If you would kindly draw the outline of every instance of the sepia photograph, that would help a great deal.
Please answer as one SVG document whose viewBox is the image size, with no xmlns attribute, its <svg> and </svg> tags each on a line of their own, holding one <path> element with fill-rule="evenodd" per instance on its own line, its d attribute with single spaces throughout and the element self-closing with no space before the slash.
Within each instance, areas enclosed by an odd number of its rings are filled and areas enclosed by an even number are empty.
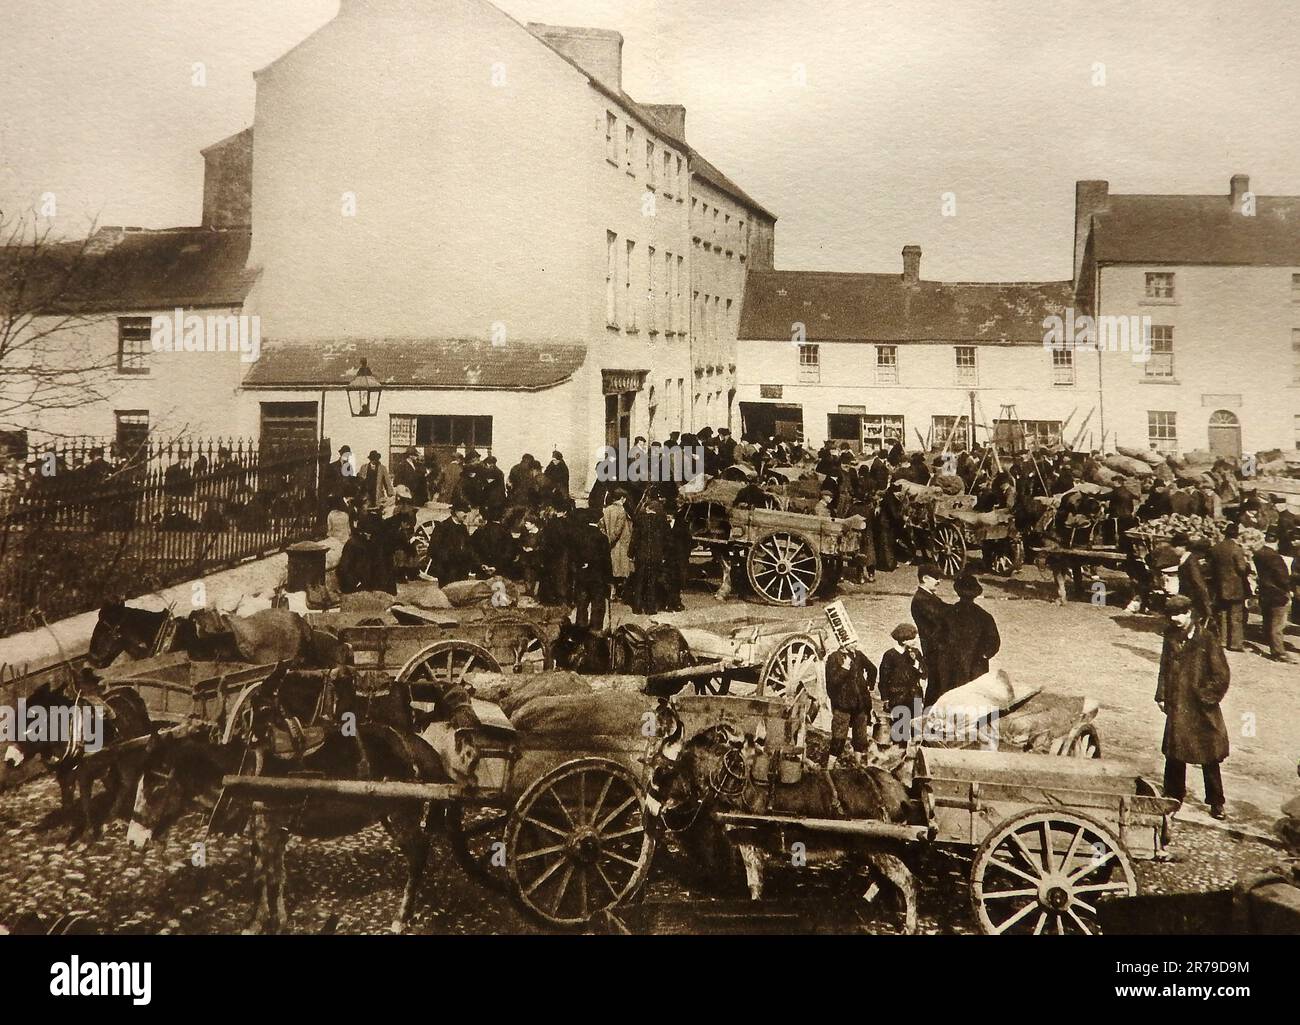
<svg viewBox="0 0 1300 1025">
<path fill-rule="evenodd" d="M 222 957 L 247 958 L 246 934 L 334 938 L 322 956 L 360 936 L 1104 936 L 1076 943 L 1108 996 L 1228 1001 L 1252 996 L 1247 937 L 1300 933 L 1300 15 L 1286 0 L 1170 4 L 1011 0 L 34 0 L 0 12 L 0 935 L 119 943 L 49 947 L 34 988 L 53 997 L 109 996 L 140 1006 L 180 936 L 234 937 Z M 925 941 L 998 964 L 1006 940 L 893 940 L 872 947 L 913 966 Z M 1199 937 L 1195 959 L 1158 961 L 1131 937 Z M 1033 965 L 1060 958 L 1049 940 L 1011 947 Z M 396 939 L 384 947 L 417 966 L 426 955 Z"/>
</svg>

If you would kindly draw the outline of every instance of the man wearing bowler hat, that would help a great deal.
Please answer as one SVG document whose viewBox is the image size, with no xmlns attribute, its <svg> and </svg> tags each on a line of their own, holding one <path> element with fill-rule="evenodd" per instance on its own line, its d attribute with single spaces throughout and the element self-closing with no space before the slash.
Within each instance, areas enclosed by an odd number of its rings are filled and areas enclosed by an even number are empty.
<svg viewBox="0 0 1300 1025">
<path fill-rule="evenodd" d="M 982 586 L 973 574 L 963 572 L 954 582 L 954 590 L 959 600 L 949 611 L 950 634 L 951 638 L 949 689 L 963 685 L 989 672 L 990 660 L 1000 651 L 1000 635 L 993 616 L 975 601 L 983 592 Z"/>
<path fill-rule="evenodd" d="M 1206 801 L 1214 818 L 1226 819 L 1220 764 L 1229 754 L 1229 739 L 1219 706 L 1229 687 L 1230 669 L 1217 638 L 1195 617 L 1193 600 L 1182 594 L 1170 596 L 1164 610 L 1171 623 L 1164 636 L 1155 701 L 1167 717 L 1161 751 L 1165 754 L 1164 794 L 1181 802 L 1185 795 L 1186 765 L 1191 764 L 1202 766 Z"/>
</svg>

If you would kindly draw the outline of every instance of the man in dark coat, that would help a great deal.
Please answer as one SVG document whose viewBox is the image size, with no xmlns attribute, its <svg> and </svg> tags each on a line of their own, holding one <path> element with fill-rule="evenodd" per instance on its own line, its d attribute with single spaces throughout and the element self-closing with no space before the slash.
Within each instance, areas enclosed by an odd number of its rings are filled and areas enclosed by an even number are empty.
<svg viewBox="0 0 1300 1025">
<path fill-rule="evenodd" d="M 494 575 L 500 575 L 512 580 L 520 579 L 520 568 L 518 564 L 519 546 L 509 529 L 500 522 L 493 509 L 489 509 L 485 522 L 481 524 L 470 538 L 470 543 L 476 564 L 476 574 L 485 579 Z"/>
<path fill-rule="evenodd" d="M 1225 642 L 1228 650 L 1243 651 L 1245 615 L 1245 601 L 1248 595 L 1249 560 L 1236 540 L 1238 530 L 1236 524 L 1230 524 L 1225 537 L 1210 549 L 1208 559 L 1214 606 L 1220 642 Z"/>
<path fill-rule="evenodd" d="M 1263 631 L 1270 649 L 1270 657 L 1281 662 L 1292 663 L 1297 660 L 1287 652 L 1284 633 L 1293 585 L 1292 575 L 1285 561 L 1278 551 L 1276 535 L 1271 532 L 1266 535 L 1265 545 L 1256 552 L 1254 559 L 1257 575 L 1258 598 L 1263 619 Z"/>
<path fill-rule="evenodd" d="M 429 543 L 427 572 L 438 579 L 442 585 L 468 578 L 479 567 L 464 520 L 470 508 L 466 503 L 460 502 L 453 505 L 451 516 L 435 525 Z"/>
<path fill-rule="evenodd" d="M 959 601 L 948 609 L 950 636 L 948 690 L 963 685 L 989 672 L 989 661 L 1000 649 L 1000 636 L 995 621 L 989 612 L 976 604 L 976 599 L 983 593 L 981 584 L 972 574 L 963 573 L 953 583 Z"/>
<path fill-rule="evenodd" d="M 428 493 L 425 467 L 418 447 L 412 446 L 407 451 L 404 457 L 395 470 L 394 482 L 396 486 L 405 486 L 409 491 L 412 503 L 417 506 L 424 506 L 428 500 Z"/>
<path fill-rule="evenodd" d="M 573 542 L 570 523 L 566 513 L 553 505 L 546 505 L 542 511 L 542 525 L 536 541 L 536 555 L 538 567 L 538 600 L 546 605 L 566 605 L 572 602 L 572 570 Z"/>
<path fill-rule="evenodd" d="M 482 484 L 482 508 L 488 518 L 499 519 L 506 506 L 507 497 L 505 477 L 499 467 L 495 456 L 489 455 L 484 460 L 480 476 Z"/>
<path fill-rule="evenodd" d="M 1179 593 L 1192 601 L 1194 613 L 1202 623 L 1210 622 L 1213 610 L 1213 601 L 1204 572 L 1201 567 L 1200 555 L 1191 550 L 1190 538 L 1185 534 L 1180 533 L 1173 536 L 1170 543 L 1179 557 L 1178 569 Z"/>
<path fill-rule="evenodd" d="M 571 517 L 574 521 L 570 527 L 573 547 L 571 560 L 572 592 L 575 609 L 575 625 L 598 632 L 604 630 L 606 613 L 613 577 L 613 572 L 609 544 L 604 534 L 592 519 L 600 516 L 593 510 L 575 510 Z"/>
<path fill-rule="evenodd" d="M 891 472 L 889 465 L 881 455 L 880 450 L 874 450 L 869 461 L 858 471 L 861 475 L 865 476 L 869 490 L 876 495 L 880 495 L 889 488 Z"/>
<path fill-rule="evenodd" d="M 926 674 L 926 666 L 921 650 L 916 628 L 911 622 L 897 625 L 891 633 L 894 645 L 883 653 L 880 664 L 878 688 L 884 712 L 891 722 L 890 737 L 895 744 L 905 744 L 911 735 L 910 724 L 912 719 L 921 715 Z"/>
<path fill-rule="evenodd" d="M 1229 688 L 1230 670 L 1217 639 L 1196 620 L 1192 602 L 1184 595 L 1174 595 L 1165 605 L 1171 624 L 1164 637 L 1155 701 L 1166 716 L 1162 751 L 1165 756 L 1164 795 L 1182 802 L 1185 795 L 1185 774 L 1188 763 L 1202 766 L 1206 800 L 1213 818 L 1226 818 L 1220 764 L 1229 754 L 1229 739 L 1219 705 Z"/>
<path fill-rule="evenodd" d="M 569 469 L 560 451 L 556 450 L 552 454 L 552 458 L 544 471 L 544 475 L 553 482 L 557 490 L 565 496 L 569 495 L 570 481 Z"/>
<path fill-rule="evenodd" d="M 670 541 L 668 520 L 656 492 L 648 495 L 633 517 L 632 555 L 634 570 L 631 607 L 635 613 L 656 614 L 659 610 L 660 579 L 662 575 Z"/>
<path fill-rule="evenodd" d="M 834 766 L 851 734 L 854 751 L 861 753 L 868 749 L 871 739 L 871 692 L 876 683 L 877 669 L 855 643 L 841 646 L 828 655 L 825 662 L 826 691 L 832 710 L 831 737 L 829 747 L 828 768 Z"/>
<path fill-rule="evenodd" d="M 940 581 L 940 572 L 934 564 L 926 563 L 918 567 L 919 586 L 912 599 L 910 609 L 912 618 L 917 628 L 921 646 L 929 671 L 929 678 L 925 699 L 926 706 L 930 705 L 950 688 L 948 664 L 950 642 L 949 605 L 936 594 Z"/>
</svg>

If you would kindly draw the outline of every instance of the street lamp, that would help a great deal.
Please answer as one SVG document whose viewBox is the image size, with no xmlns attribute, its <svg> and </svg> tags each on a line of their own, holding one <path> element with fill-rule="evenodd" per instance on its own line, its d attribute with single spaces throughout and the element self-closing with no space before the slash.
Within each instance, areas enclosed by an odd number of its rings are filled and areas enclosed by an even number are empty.
<svg viewBox="0 0 1300 1025">
<path fill-rule="evenodd" d="M 381 383 L 371 372 L 366 359 L 362 358 L 358 372 L 346 389 L 352 417 L 373 417 L 377 415 L 382 389 Z"/>
</svg>

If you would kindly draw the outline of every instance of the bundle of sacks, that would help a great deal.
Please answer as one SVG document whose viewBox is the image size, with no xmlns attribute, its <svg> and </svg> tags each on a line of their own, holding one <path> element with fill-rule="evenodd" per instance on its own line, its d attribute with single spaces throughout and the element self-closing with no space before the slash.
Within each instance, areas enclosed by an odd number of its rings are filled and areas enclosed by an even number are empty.
<svg viewBox="0 0 1300 1025">
<path fill-rule="evenodd" d="M 633 738 L 643 736 L 648 714 L 653 717 L 658 701 L 640 692 L 645 678 L 638 676 L 587 677 L 564 670 L 522 675 L 489 675 L 474 680 L 475 696 L 498 705 L 522 736 L 521 747 L 528 749 L 526 735 L 573 738 L 575 749 L 582 749 L 582 741 L 598 736 Z"/>
</svg>

